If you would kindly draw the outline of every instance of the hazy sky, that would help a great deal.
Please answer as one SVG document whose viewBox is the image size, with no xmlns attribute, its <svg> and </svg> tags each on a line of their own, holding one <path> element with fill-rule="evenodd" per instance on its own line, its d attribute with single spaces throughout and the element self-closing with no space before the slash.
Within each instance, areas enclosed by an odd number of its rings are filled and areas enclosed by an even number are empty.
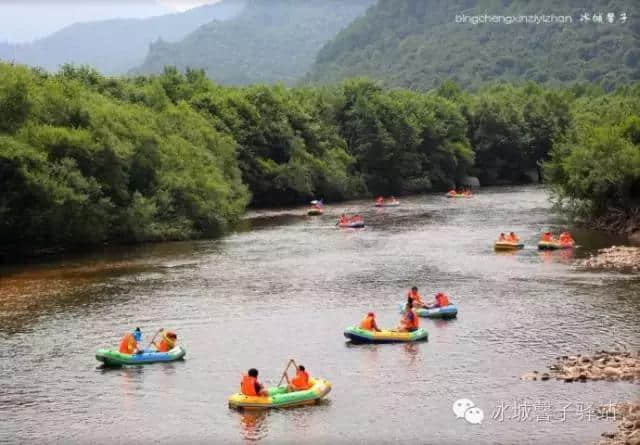
<svg viewBox="0 0 640 445">
<path fill-rule="evenodd" d="M 66 26 L 74 23 L 115 18 L 141 18 L 165 14 L 178 11 L 183 11 L 193 7 L 208 3 L 214 3 L 220 0 L 0 0 L 0 42 L 24 42 L 44 37 Z"/>
</svg>

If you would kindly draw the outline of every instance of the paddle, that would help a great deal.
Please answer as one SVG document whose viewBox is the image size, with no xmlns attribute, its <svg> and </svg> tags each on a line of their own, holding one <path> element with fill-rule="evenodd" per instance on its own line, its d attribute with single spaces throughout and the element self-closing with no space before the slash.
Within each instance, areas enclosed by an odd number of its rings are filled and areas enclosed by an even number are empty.
<svg viewBox="0 0 640 445">
<path fill-rule="evenodd" d="M 287 383 L 290 384 L 290 382 L 287 373 L 288 370 L 292 363 L 297 369 L 297 366 L 294 360 L 295 359 L 290 359 L 287 364 L 284 370 L 281 378 L 277 386 L 279 387 L 286 378 Z"/>
<path fill-rule="evenodd" d="M 154 343 L 155 339 L 160 332 L 164 331 L 164 328 L 160 328 L 154 335 L 148 345 L 147 348 L 152 347 L 150 346 Z"/>
</svg>

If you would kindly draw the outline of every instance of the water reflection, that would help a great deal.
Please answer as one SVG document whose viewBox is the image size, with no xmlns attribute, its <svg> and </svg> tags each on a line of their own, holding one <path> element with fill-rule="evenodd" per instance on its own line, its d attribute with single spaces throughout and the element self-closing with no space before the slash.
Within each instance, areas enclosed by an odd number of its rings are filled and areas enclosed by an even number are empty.
<svg viewBox="0 0 640 445">
<path fill-rule="evenodd" d="M 264 410 L 244 410 L 239 413 L 240 424 L 241 424 L 242 437 L 248 441 L 254 442 L 264 438 L 268 435 L 268 411 Z"/>
</svg>

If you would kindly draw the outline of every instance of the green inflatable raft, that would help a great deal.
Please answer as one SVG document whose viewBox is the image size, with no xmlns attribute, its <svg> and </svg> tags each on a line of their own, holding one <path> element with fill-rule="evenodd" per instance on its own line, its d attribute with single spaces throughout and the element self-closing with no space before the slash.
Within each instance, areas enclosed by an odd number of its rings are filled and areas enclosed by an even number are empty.
<svg viewBox="0 0 640 445">
<path fill-rule="evenodd" d="M 146 350 L 140 354 L 127 354 L 121 353 L 116 349 L 99 349 L 96 354 L 96 359 L 101 362 L 106 366 L 141 365 L 162 362 L 168 362 L 182 360 L 186 354 L 185 348 L 179 345 L 166 352 L 158 352 L 154 350 Z"/>
</svg>

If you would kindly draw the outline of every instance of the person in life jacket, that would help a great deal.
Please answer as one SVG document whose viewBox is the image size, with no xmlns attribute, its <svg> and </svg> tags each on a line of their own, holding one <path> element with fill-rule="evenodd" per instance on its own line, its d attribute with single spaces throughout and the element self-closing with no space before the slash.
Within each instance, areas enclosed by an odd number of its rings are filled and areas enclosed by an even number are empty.
<svg viewBox="0 0 640 445">
<path fill-rule="evenodd" d="M 308 389 L 311 387 L 309 380 L 309 375 L 302 364 L 296 367 L 296 376 L 293 378 L 288 386 L 288 391 L 291 392 L 296 391 L 300 391 Z"/>
<path fill-rule="evenodd" d="M 435 297 L 435 307 L 445 307 L 449 305 L 449 300 L 447 295 L 441 292 L 438 292 Z"/>
<path fill-rule="evenodd" d="M 425 307 L 425 305 L 422 300 L 421 297 L 418 292 L 418 288 L 415 286 L 413 286 L 407 295 L 408 300 L 412 302 L 412 307 L 415 308 Z"/>
<path fill-rule="evenodd" d="M 498 242 L 506 242 L 507 240 L 507 239 L 504 233 L 500 233 L 498 240 Z"/>
<path fill-rule="evenodd" d="M 405 311 L 404 315 L 401 320 L 398 329 L 401 332 L 413 332 L 419 328 L 419 322 L 418 317 L 415 313 L 412 307 L 412 300 L 408 297 L 407 303 L 405 307 Z"/>
<path fill-rule="evenodd" d="M 376 203 L 380 205 L 384 204 L 384 198 L 381 196 L 380 196 L 376 199 Z"/>
<path fill-rule="evenodd" d="M 247 396 L 269 396 L 268 391 L 257 381 L 258 375 L 258 369 L 252 368 L 248 370 L 248 374 L 243 376 L 241 383 L 241 393 Z"/>
<path fill-rule="evenodd" d="M 396 198 L 393 196 L 391 196 L 390 199 L 391 202 L 395 204 L 396 203 L 398 202 Z"/>
<path fill-rule="evenodd" d="M 560 242 L 563 244 L 572 244 L 575 242 L 574 241 L 570 233 L 566 231 L 564 232 L 562 232 L 559 238 Z"/>
<path fill-rule="evenodd" d="M 362 217 L 358 214 L 354 215 L 351 219 L 351 222 L 358 222 L 362 221 Z"/>
<path fill-rule="evenodd" d="M 543 242 L 553 242 L 556 240 L 554 240 L 552 235 L 551 232 L 546 232 L 542 235 L 541 240 Z"/>
<path fill-rule="evenodd" d="M 343 214 L 340 216 L 339 223 L 340 224 L 348 224 L 349 222 L 349 218 L 345 215 L 347 214 Z"/>
<path fill-rule="evenodd" d="M 377 325 L 375 318 L 375 314 L 373 312 L 369 312 L 366 316 L 361 322 L 359 326 L 359 328 L 364 330 L 380 332 L 380 330 Z"/>
<path fill-rule="evenodd" d="M 129 355 L 142 352 L 138 347 L 138 342 L 141 341 L 142 337 L 141 331 L 139 327 L 137 327 L 132 333 L 128 333 L 124 335 L 120 342 L 119 347 L 119 352 L 125 354 L 129 354 Z"/>
<path fill-rule="evenodd" d="M 515 243 L 519 242 L 519 238 L 514 232 L 510 232 L 510 233 L 507 238 L 507 241 L 511 243 Z"/>
<path fill-rule="evenodd" d="M 174 332 L 162 330 L 162 334 L 160 342 L 154 342 L 154 346 L 156 347 L 157 352 L 167 352 L 175 347 L 177 340 L 177 336 Z"/>
</svg>

